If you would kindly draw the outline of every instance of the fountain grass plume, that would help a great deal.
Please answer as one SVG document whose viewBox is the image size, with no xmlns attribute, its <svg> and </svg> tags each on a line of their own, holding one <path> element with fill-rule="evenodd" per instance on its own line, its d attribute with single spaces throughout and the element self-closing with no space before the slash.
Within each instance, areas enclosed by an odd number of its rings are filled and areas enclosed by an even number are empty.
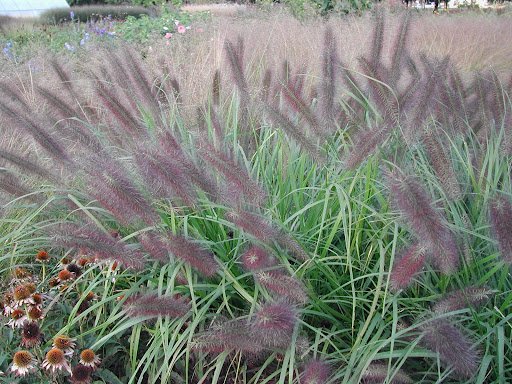
<svg viewBox="0 0 512 384">
<path fill-rule="evenodd" d="M 121 223 L 128 224 L 138 220 L 141 220 L 149 225 L 153 225 L 160 220 L 150 203 L 135 184 L 133 183 L 129 174 L 120 162 L 106 155 L 100 156 L 91 156 L 84 166 L 87 173 L 88 190 L 91 196 L 95 197 L 101 205 L 112 213 Z"/>
<path fill-rule="evenodd" d="M 437 302 L 432 308 L 435 313 L 444 313 L 459 310 L 468 307 L 472 307 L 475 309 L 485 304 L 495 292 L 487 287 L 482 287 L 472 286 L 453 291 L 448 293 Z"/>
<path fill-rule="evenodd" d="M 384 363 L 372 362 L 366 369 L 362 374 L 360 384 L 378 384 L 387 382 L 395 384 L 413 384 L 415 381 L 407 374 L 403 370 L 399 370 L 395 371 L 390 381 L 386 381 L 389 377 L 390 373 L 388 365 Z"/>
<path fill-rule="evenodd" d="M 140 270 L 144 268 L 146 260 L 140 252 L 130 248 L 125 244 L 118 241 L 110 235 L 90 226 L 81 225 L 77 223 L 67 223 L 54 226 L 48 229 L 48 233 L 52 236 L 55 246 L 63 248 L 72 248 L 86 252 L 89 252 L 93 255 L 100 261 L 115 261 L 127 268 L 131 268 L 136 270 Z"/>
<path fill-rule="evenodd" d="M 209 251 L 190 239 L 183 236 L 175 235 L 168 233 L 166 233 L 164 242 L 166 249 L 175 257 L 185 262 L 206 277 L 212 277 L 219 271 L 219 265 L 215 259 L 214 255 Z"/>
<path fill-rule="evenodd" d="M 185 316 L 191 309 L 190 304 L 187 303 L 184 297 L 180 297 L 176 295 L 172 296 L 160 296 L 156 293 L 147 293 L 145 294 L 137 294 L 130 297 L 125 301 L 123 306 L 129 316 L 134 318 L 141 317 L 148 319 L 151 318 L 163 317 L 172 318 L 179 318 Z"/>
<path fill-rule="evenodd" d="M 417 273 L 421 271 L 424 266 L 427 256 L 425 248 L 418 244 L 413 244 L 405 249 L 394 263 L 390 278 L 390 286 L 393 291 L 396 291 L 407 288 L 411 284 L 412 280 Z"/>
<path fill-rule="evenodd" d="M 7 119 L 12 126 L 22 130 L 24 132 L 31 136 L 54 160 L 65 163 L 70 164 L 70 159 L 67 152 L 60 142 L 56 139 L 55 135 L 51 134 L 43 125 L 13 108 L 4 103 L 0 99 L 0 115 Z"/>
<path fill-rule="evenodd" d="M 492 233 L 498 245 L 498 248 L 503 259 L 507 264 L 512 264 L 512 204 L 509 197 L 501 194 L 493 197 L 489 202 L 489 217 Z"/>
<path fill-rule="evenodd" d="M 243 318 L 240 318 L 229 321 L 224 321 L 220 320 L 203 332 L 196 335 L 193 341 L 192 348 L 195 350 L 214 354 L 218 354 L 223 352 L 240 351 L 251 354 L 261 353 L 264 348 L 260 343 L 257 337 L 253 333 L 247 319 Z"/>
<path fill-rule="evenodd" d="M 261 344 L 267 348 L 272 348 L 287 349 L 291 343 L 293 332 L 298 319 L 295 307 L 287 301 L 282 300 L 263 304 L 255 314 L 251 322 L 251 333 Z"/>
<path fill-rule="evenodd" d="M 430 321 L 425 325 L 421 327 L 422 333 L 420 344 L 430 350 L 439 354 L 439 358 L 444 365 L 452 368 L 454 377 L 459 380 L 468 379 L 474 376 L 478 369 L 480 362 L 480 357 L 472 342 L 454 325 L 448 319 L 443 318 L 439 319 L 434 319 Z"/>
<path fill-rule="evenodd" d="M 310 360 L 302 366 L 299 384 L 326 384 L 331 374 L 331 368 L 328 363 L 323 361 L 314 359 L 315 360 Z"/>
<path fill-rule="evenodd" d="M 452 164 L 452 161 L 444 147 L 440 142 L 438 138 L 441 132 L 434 126 L 429 126 L 425 128 L 423 136 L 423 143 L 430 163 L 438 180 L 446 195 L 451 200 L 457 200 L 463 197 L 463 195 Z"/>
<path fill-rule="evenodd" d="M 453 235 L 449 229 L 446 220 L 440 210 L 436 209 L 429 195 L 417 178 L 403 173 L 399 168 L 391 172 L 387 172 L 386 176 L 390 193 L 389 197 L 393 207 L 400 212 L 405 221 L 418 240 L 420 240 L 427 248 L 431 257 L 431 261 L 445 274 L 453 273 L 458 268 L 459 262 L 457 244 Z"/>
<path fill-rule="evenodd" d="M 255 278 L 258 283 L 272 293 L 276 299 L 285 299 L 292 303 L 301 304 L 301 305 L 307 303 L 309 299 L 304 284 L 298 279 L 296 277 L 290 276 L 280 271 L 257 271 L 255 274 Z"/>
</svg>

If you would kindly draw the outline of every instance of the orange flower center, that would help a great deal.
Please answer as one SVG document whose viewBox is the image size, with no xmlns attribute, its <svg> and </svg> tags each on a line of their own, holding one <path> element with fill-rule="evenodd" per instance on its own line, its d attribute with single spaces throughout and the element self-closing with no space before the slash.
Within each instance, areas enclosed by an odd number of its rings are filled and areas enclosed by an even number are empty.
<svg viewBox="0 0 512 384">
<path fill-rule="evenodd" d="M 15 277 L 19 279 L 22 279 L 27 277 L 31 275 L 30 274 L 26 269 L 19 267 L 17 267 L 14 272 Z"/>
<path fill-rule="evenodd" d="M 36 289 L 36 285 L 33 283 L 29 283 L 24 286 L 29 290 L 30 294 L 31 294 L 35 293 Z"/>
<path fill-rule="evenodd" d="M 23 300 L 28 298 L 29 296 L 30 298 L 31 293 L 28 287 L 26 286 L 18 286 L 14 288 L 13 296 L 15 300 Z"/>
<path fill-rule="evenodd" d="M 42 314 L 42 310 L 36 307 L 31 307 L 28 311 L 28 317 L 33 320 L 37 320 L 41 318 L 43 313 Z"/>
<path fill-rule="evenodd" d="M 36 256 L 36 259 L 40 261 L 45 261 L 49 260 L 50 257 L 47 251 L 42 250 L 38 252 Z"/>
<path fill-rule="evenodd" d="M 23 310 L 17 309 L 11 313 L 11 317 L 15 320 L 21 319 L 24 315 L 25 314 Z"/>
<path fill-rule="evenodd" d="M 64 336 L 59 336 L 54 339 L 54 344 L 56 348 L 62 349 L 66 349 L 71 347 L 72 340 L 68 337 Z"/>
<path fill-rule="evenodd" d="M 38 305 L 42 304 L 42 296 L 39 294 L 34 294 L 33 293 L 32 298 L 34 301 L 36 305 Z"/>
<path fill-rule="evenodd" d="M 52 365 L 57 365 L 63 363 L 65 359 L 64 353 L 60 349 L 54 348 L 53 347 L 46 355 L 46 360 Z"/>
<path fill-rule="evenodd" d="M 64 281 L 72 278 L 72 273 L 67 270 L 63 270 L 58 273 L 58 278 L 62 281 Z"/>
<path fill-rule="evenodd" d="M 81 352 L 80 357 L 84 363 L 91 363 L 93 362 L 95 358 L 95 354 L 93 350 L 89 349 L 86 349 Z"/>
<path fill-rule="evenodd" d="M 14 354 L 13 361 L 16 366 L 21 367 L 25 367 L 29 366 L 32 361 L 33 358 L 31 353 L 27 351 L 19 351 Z"/>
</svg>

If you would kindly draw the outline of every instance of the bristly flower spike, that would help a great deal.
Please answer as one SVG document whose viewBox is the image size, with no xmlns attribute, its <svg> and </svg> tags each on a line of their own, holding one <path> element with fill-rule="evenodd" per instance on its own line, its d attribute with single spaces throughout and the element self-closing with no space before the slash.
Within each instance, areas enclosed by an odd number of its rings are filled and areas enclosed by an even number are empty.
<svg viewBox="0 0 512 384">
<path fill-rule="evenodd" d="M 171 296 L 159 296 L 155 293 L 138 295 L 128 298 L 124 304 L 128 314 L 131 317 L 142 317 L 153 318 L 161 316 L 163 317 L 176 318 L 182 317 L 188 313 L 190 309 L 190 305 L 183 298 Z"/>
</svg>

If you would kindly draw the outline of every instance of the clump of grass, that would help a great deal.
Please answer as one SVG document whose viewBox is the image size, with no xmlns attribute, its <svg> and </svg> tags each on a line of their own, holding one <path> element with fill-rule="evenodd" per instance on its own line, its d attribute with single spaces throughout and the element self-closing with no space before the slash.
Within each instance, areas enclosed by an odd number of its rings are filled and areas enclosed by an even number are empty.
<svg viewBox="0 0 512 384">
<path fill-rule="evenodd" d="M 285 62 L 271 68 L 272 75 L 253 81 L 245 40 L 229 38 L 225 44 L 227 72 L 212 70 L 204 111 L 191 118 L 185 106 L 189 103 L 177 76 L 165 68 L 153 73 L 135 50 L 113 51 L 104 63 L 77 74 L 54 61 L 54 77 L 61 86 L 58 93 L 36 84 L 31 103 L 19 89 L 6 83 L 0 101 L 0 114 L 24 139 L 37 161 L 23 160 L 12 145 L 0 150 L 9 177 L 3 187 L 7 201 L 3 222 L 4 265 L 30 264 L 27 255 L 42 247 L 70 257 L 76 266 L 59 272 L 55 283 L 97 287 L 98 305 L 81 296 L 60 328 L 107 355 L 129 338 L 128 352 L 118 364 L 103 360 L 124 381 L 153 382 L 175 380 L 187 382 L 263 381 L 341 382 L 440 382 L 450 375 L 455 379 L 496 378 L 509 372 L 503 351 L 509 337 L 504 312 L 509 303 L 510 283 L 498 264 L 490 234 L 495 235 L 503 254 L 498 224 L 506 222 L 506 211 L 491 198 L 500 190 L 510 193 L 510 166 L 501 153 L 503 124 L 510 89 L 488 74 L 478 75 L 469 83 L 455 70 L 443 83 L 431 83 L 436 70 L 451 63 L 411 52 L 407 40 L 411 19 L 404 19 L 387 55 L 386 18 L 380 13 L 375 21 L 373 46 L 358 57 L 359 73 L 348 68 L 349 58 L 340 58 L 334 30 L 326 28 L 318 83 L 305 84 L 308 70 Z M 84 254 L 100 263 L 100 269 L 79 269 Z M 474 256 L 463 261 L 459 256 L 459 243 L 464 239 Z M 454 290 L 434 306 L 434 318 L 429 318 L 432 297 Z M 427 128 L 438 127 L 448 139 L 438 141 Z M 98 309 L 91 329 L 81 321 Z M 222 79 L 234 77 L 236 87 L 227 87 Z M 467 299 L 463 306 L 452 302 L 462 295 Z M 492 307 L 484 300 L 496 290 Z M 43 288 L 50 284 L 41 267 Z M 457 315 L 448 322 L 444 308 Z M 458 118 L 447 114 L 452 107 Z"/>
</svg>

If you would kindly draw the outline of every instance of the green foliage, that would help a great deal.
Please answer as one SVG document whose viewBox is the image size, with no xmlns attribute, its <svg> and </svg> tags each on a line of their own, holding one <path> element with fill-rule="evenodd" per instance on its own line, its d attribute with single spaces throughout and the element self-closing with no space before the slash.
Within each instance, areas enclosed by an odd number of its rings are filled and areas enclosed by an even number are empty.
<svg viewBox="0 0 512 384">
<path fill-rule="evenodd" d="M 107 50 L 100 66 L 69 74 L 59 63 L 52 63 L 57 81 L 50 86 L 36 82 L 30 106 L 19 89 L 1 82 L 0 111 L 3 120 L 25 133 L 22 143 L 33 139 L 40 147 L 32 163 L 3 147 L 0 156 L 5 164 L 1 186 L 10 195 L 0 222 L 0 273 L 5 293 L 17 284 L 11 272 L 15 266 L 29 268 L 39 289 L 52 303 L 42 324 L 47 334 L 65 333 L 77 338 L 79 345 L 101 351 L 103 362 L 93 379 L 109 383 L 210 382 L 303 383 L 302 369 L 317 358 L 329 362 L 328 382 L 506 382 L 512 380 L 512 365 L 506 352 L 511 348 L 512 288 L 507 255 L 500 255 L 496 242 L 507 238 L 507 229 L 495 240 L 489 226 L 488 202 L 497 194 L 504 195 L 500 207 L 511 201 L 510 88 L 494 74 L 477 74 L 469 84 L 453 69 L 435 84 L 430 80 L 438 65 L 453 67 L 424 56 L 414 62 L 405 45 L 408 23 L 402 23 L 391 52 L 383 52 L 384 22 L 381 16 L 376 22 L 371 50 L 360 58 L 361 69 L 352 72 L 339 60 L 330 30 L 325 35 L 321 75 L 311 98 L 293 71 L 271 84 L 276 94 L 265 98 L 248 87 L 242 42 L 225 44 L 232 76 L 237 88 L 214 86 L 215 97 L 191 120 L 173 73 L 151 73 L 133 49 Z M 402 250 L 419 239 L 426 250 L 452 236 L 457 236 L 456 264 L 444 273 L 437 268 L 435 255 L 399 290 L 392 283 Z M 181 316 L 130 317 L 130 298 L 142 292 L 183 301 L 191 309 Z M 140 42 L 172 25 L 181 15 L 169 13 L 159 19 L 129 19 L 117 33 Z M 81 275 L 53 288 L 49 281 L 60 269 L 58 262 L 63 255 L 78 259 L 85 255 L 97 264 L 85 266 Z M 271 256 L 265 270 L 277 278 L 267 282 L 245 264 L 245 251 L 255 244 Z M 10 343 L 0 345 L 0 370 L 6 371 L 21 338 L 18 332 L 2 326 L 0 337 Z M 286 341 L 266 337 L 260 351 L 257 337 L 282 320 L 286 323 L 276 333 Z M 33 262 L 38 249 L 49 249 L 54 258 L 47 266 Z M 141 270 L 122 269 L 110 260 L 135 261 L 127 256 L 135 255 Z M 497 222 L 512 229 L 511 209 L 503 209 Z M 80 306 L 88 289 L 97 296 L 83 312 Z M 206 270 L 197 267 L 202 252 L 211 256 Z M 33 193 L 14 188 L 13 179 L 29 185 Z M 36 353 L 40 360 L 51 344 L 48 340 Z M 485 292 L 471 302 L 466 293 Z M 300 298 L 291 311 L 286 299 Z M 37 372 L 39 382 L 50 381 L 48 375 Z M 265 304 L 276 299 L 275 313 Z M 66 156 L 51 150 L 63 146 Z M 444 302 L 442 311 L 436 310 L 435 303 Z M 481 355 L 471 355 L 473 343 Z M 55 187 L 45 171 L 58 180 Z M 85 77 L 90 88 L 79 87 Z M 247 328 L 262 323 L 266 329 Z M 264 307 L 268 312 L 255 322 Z M 149 244 L 141 239 L 151 233 Z M 88 229 L 74 233 L 68 228 Z"/>
</svg>

